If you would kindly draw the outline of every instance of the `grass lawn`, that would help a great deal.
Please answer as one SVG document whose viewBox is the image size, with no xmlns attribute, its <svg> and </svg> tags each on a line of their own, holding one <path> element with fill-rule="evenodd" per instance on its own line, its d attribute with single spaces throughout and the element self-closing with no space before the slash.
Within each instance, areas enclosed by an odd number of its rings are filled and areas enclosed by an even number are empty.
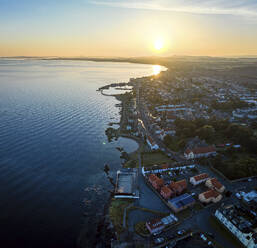
<svg viewBox="0 0 257 248">
<path fill-rule="evenodd" d="M 124 209 L 135 200 L 133 200 L 127 199 L 129 200 L 117 199 L 112 199 L 110 204 L 109 211 L 109 215 L 113 225 L 114 225 L 115 229 L 119 235 L 121 233 L 124 231 L 123 224 L 123 217 Z"/>
<path fill-rule="evenodd" d="M 187 208 L 188 209 L 185 209 L 175 215 L 178 217 L 178 218 L 180 222 L 187 218 L 191 215 L 191 210 Z"/>
<path fill-rule="evenodd" d="M 142 236 L 148 235 L 150 234 L 147 228 L 146 227 L 146 223 L 144 222 L 137 222 L 139 223 L 135 224 L 134 228 L 135 232 L 139 234 L 140 235 L 144 235 Z"/>
<path fill-rule="evenodd" d="M 170 214 L 166 212 L 162 212 L 146 208 L 139 207 L 135 206 L 133 206 L 129 208 L 128 211 L 138 210 L 152 213 L 156 215 L 162 217 L 164 217 Z"/>
<path fill-rule="evenodd" d="M 232 244 L 234 248 L 243 248 L 243 245 L 238 241 L 236 237 L 234 237 L 232 233 L 231 233 L 220 223 L 219 222 L 214 216 L 211 216 L 209 220 L 212 226 L 226 239 Z"/>
<path fill-rule="evenodd" d="M 148 152 L 146 153 L 142 153 L 142 165 L 145 167 L 149 167 L 154 165 L 155 164 L 169 163 L 173 161 L 173 160 L 161 152 Z"/>
</svg>

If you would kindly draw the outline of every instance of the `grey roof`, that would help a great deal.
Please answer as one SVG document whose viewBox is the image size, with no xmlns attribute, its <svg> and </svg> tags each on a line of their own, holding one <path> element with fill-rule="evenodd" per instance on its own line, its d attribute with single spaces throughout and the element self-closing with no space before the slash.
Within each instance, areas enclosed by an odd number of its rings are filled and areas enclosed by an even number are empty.
<svg viewBox="0 0 257 248">
<path fill-rule="evenodd" d="M 182 208 L 180 207 L 186 206 L 195 202 L 195 199 L 190 195 L 186 193 L 184 194 L 169 200 L 169 203 L 173 205 L 173 206 L 177 208 Z"/>
</svg>

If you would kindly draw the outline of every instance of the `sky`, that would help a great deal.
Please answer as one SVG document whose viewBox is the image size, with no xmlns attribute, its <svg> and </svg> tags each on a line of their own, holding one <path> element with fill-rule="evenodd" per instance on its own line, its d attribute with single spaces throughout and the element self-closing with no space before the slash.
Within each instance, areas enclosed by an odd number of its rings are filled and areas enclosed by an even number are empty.
<svg viewBox="0 0 257 248">
<path fill-rule="evenodd" d="M 0 0 L 0 56 L 88 56 L 121 57 L 152 56 L 192 55 L 207 56 L 226 56 L 257 55 L 257 0 Z"/>
</svg>

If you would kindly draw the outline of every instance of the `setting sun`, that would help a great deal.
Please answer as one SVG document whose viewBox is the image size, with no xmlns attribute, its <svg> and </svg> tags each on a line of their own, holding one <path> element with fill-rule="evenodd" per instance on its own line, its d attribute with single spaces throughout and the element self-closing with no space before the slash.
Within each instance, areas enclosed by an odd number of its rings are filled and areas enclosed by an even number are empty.
<svg viewBox="0 0 257 248">
<path fill-rule="evenodd" d="M 163 48 L 164 44 L 162 40 L 160 39 L 159 39 L 154 42 L 154 46 L 155 50 L 161 50 Z"/>
</svg>

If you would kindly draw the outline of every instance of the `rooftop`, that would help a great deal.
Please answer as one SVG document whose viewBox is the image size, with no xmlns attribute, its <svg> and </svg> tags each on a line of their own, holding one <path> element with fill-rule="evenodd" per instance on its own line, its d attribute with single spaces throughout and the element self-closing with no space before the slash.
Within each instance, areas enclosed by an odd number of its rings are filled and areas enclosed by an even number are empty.
<svg viewBox="0 0 257 248">
<path fill-rule="evenodd" d="M 188 154 L 191 152 L 193 152 L 195 154 L 199 154 L 206 153 L 215 152 L 216 150 L 214 146 L 209 146 L 205 147 L 198 147 L 191 149 L 186 149 L 185 153 Z"/>
<path fill-rule="evenodd" d="M 205 179 L 209 177 L 207 173 L 204 173 L 194 176 L 195 181 L 199 181 Z"/>
<path fill-rule="evenodd" d="M 222 188 L 224 186 L 215 178 L 213 178 L 209 180 L 211 181 L 211 182 L 214 187 L 218 189 Z"/>
<path fill-rule="evenodd" d="M 221 194 L 214 190 L 209 190 L 207 191 L 202 193 L 206 199 L 213 198 L 213 197 L 216 198 Z"/>
<path fill-rule="evenodd" d="M 241 206 L 233 205 L 230 205 L 219 208 L 221 209 L 218 210 L 229 220 L 240 230 L 245 233 L 247 233 L 251 232 L 257 234 L 256 229 L 257 231 L 257 222 L 256 218 L 253 218 L 253 217 L 249 211 L 245 208 Z"/>
<path fill-rule="evenodd" d="M 169 203 L 176 207 L 176 208 L 180 208 L 187 205 L 191 204 L 195 202 L 195 199 L 190 195 L 186 193 L 184 194 L 169 200 Z"/>
</svg>

